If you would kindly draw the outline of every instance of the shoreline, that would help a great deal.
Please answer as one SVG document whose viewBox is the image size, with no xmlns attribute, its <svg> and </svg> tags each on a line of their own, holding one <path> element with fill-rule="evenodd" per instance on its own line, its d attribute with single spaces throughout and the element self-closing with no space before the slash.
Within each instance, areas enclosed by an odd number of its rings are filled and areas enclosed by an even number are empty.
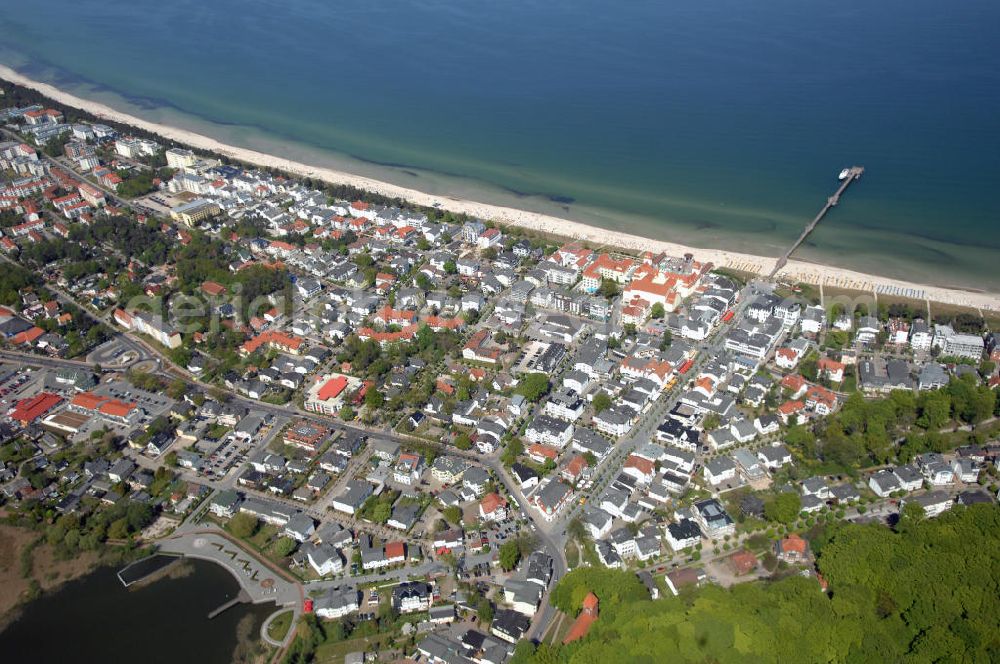
<svg viewBox="0 0 1000 664">
<path fill-rule="evenodd" d="M 0 535 L 12 549 L 4 549 L 0 562 L 0 577 L 4 584 L 4 592 L 0 594 L 0 635 L 19 617 L 25 606 L 32 602 L 57 592 L 67 584 L 84 577 L 103 567 L 109 567 L 114 564 L 106 559 L 106 552 L 101 549 L 95 552 L 84 552 L 72 559 L 61 559 L 56 556 L 53 548 L 45 542 L 44 535 L 28 527 L 4 523 L 0 525 Z M 14 571 L 22 564 L 23 550 L 29 550 L 31 565 L 29 569 Z"/>
<path fill-rule="evenodd" d="M 198 150 L 212 152 L 249 164 L 280 170 L 299 177 L 316 179 L 337 185 L 347 185 L 424 207 L 434 207 L 532 231 L 586 242 L 599 247 L 612 247 L 635 253 L 649 251 L 677 256 L 692 252 L 699 261 L 712 263 L 716 266 L 767 276 L 773 268 L 778 258 L 716 249 L 705 249 L 592 226 L 579 222 L 554 216 L 454 197 L 436 195 L 335 169 L 315 166 L 250 149 L 233 146 L 199 133 L 149 121 L 115 109 L 103 103 L 86 100 L 49 84 L 33 80 L 4 65 L 0 65 L 0 78 L 36 91 L 62 104 L 82 110 L 98 118 L 136 127 Z M 868 291 L 889 297 L 909 297 L 980 309 L 1000 310 L 1000 294 L 933 285 L 866 274 L 858 271 L 791 258 L 777 275 L 776 279 L 851 290 Z"/>
</svg>

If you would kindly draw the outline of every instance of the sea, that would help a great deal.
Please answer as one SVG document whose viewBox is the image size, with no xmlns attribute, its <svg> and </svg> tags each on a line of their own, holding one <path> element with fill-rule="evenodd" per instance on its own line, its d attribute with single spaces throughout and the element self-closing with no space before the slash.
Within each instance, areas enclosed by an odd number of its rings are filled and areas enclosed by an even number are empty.
<svg viewBox="0 0 1000 664">
<path fill-rule="evenodd" d="M 715 0 L 507 0 L 499 3 L 468 0 L 108 0 L 0 3 L 0 61 L 34 78 L 147 119 L 205 133 L 220 140 L 433 193 L 519 207 L 657 239 L 778 256 L 834 192 L 841 168 L 863 164 L 866 172 L 795 256 L 807 260 L 936 285 L 1000 291 L 1000 198 L 995 194 L 1000 180 L 1000 4 L 992 0 L 840 0 L 836 2 Z"/>
</svg>

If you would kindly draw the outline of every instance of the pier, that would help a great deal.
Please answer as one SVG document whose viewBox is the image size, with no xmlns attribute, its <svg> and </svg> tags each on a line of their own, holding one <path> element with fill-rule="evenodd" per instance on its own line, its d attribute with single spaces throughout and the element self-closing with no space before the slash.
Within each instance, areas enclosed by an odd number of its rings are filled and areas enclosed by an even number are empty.
<svg viewBox="0 0 1000 664">
<path fill-rule="evenodd" d="M 118 578 L 126 588 L 161 572 L 181 558 L 170 554 L 157 553 L 131 563 L 117 573 Z"/>
<path fill-rule="evenodd" d="M 251 599 L 248 593 L 241 588 L 237 596 L 221 605 L 208 614 L 208 619 L 212 619 L 229 609 L 238 604 L 245 603 L 249 603 Z"/>
<path fill-rule="evenodd" d="M 797 239 L 785 253 L 777 260 L 769 278 L 773 279 L 776 275 L 786 264 L 792 254 L 805 240 L 829 211 L 839 203 L 841 197 L 851 183 L 860 178 L 864 171 L 864 167 L 858 166 L 852 166 L 849 170 L 848 174 L 834 194 L 828 198 L 826 203 L 814 219 L 806 227 Z"/>
</svg>

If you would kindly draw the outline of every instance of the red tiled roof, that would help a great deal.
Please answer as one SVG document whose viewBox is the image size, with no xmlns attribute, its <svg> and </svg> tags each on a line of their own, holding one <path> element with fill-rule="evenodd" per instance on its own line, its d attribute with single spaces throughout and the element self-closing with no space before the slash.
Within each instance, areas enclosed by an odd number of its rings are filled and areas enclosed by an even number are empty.
<svg viewBox="0 0 1000 664">
<path fill-rule="evenodd" d="M 32 422 L 63 401 L 62 397 L 54 394 L 42 392 L 32 397 L 18 402 L 14 410 L 9 417 L 13 420 L 24 423 L 28 423 Z"/>
<path fill-rule="evenodd" d="M 481 508 L 484 514 L 491 514 L 499 508 L 505 508 L 507 505 L 507 501 L 497 493 L 493 492 L 484 496 L 481 501 Z"/>
<path fill-rule="evenodd" d="M 839 371 L 843 371 L 846 367 L 843 363 L 827 358 L 820 358 L 817 363 L 818 370 L 827 371 L 835 373 Z"/>
<path fill-rule="evenodd" d="M 558 454 L 557 450 L 545 445 L 535 443 L 530 446 L 527 451 L 530 456 L 543 457 L 554 460 L 557 458 Z"/>
<path fill-rule="evenodd" d="M 112 417 L 125 417 L 136 408 L 136 404 L 115 400 L 110 400 L 99 407 L 97 412 Z"/>
<path fill-rule="evenodd" d="M 381 343 L 391 343 L 411 339 L 416 335 L 419 327 L 415 324 L 405 326 L 402 330 L 395 332 L 378 332 L 371 328 L 359 328 L 357 331 L 358 336 L 363 339 L 372 339 Z"/>
<path fill-rule="evenodd" d="M 563 640 L 563 644 L 567 644 L 582 638 L 588 633 L 593 622 L 598 619 L 599 614 L 598 609 L 599 602 L 597 596 L 592 592 L 588 592 L 587 596 L 584 598 L 581 611 L 570 628 Z"/>
<path fill-rule="evenodd" d="M 830 406 L 834 405 L 836 402 L 836 397 L 833 392 L 821 386 L 815 385 L 807 389 L 806 397 L 808 401 L 819 402 L 823 402 Z"/>
<path fill-rule="evenodd" d="M 780 541 L 780 548 L 782 552 L 794 552 L 805 555 L 807 548 L 807 542 L 797 534 L 793 533 L 784 539 Z"/>
<path fill-rule="evenodd" d="M 74 396 L 70 403 L 71 406 L 87 410 L 95 410 L 108 399 L 106 397 L 102 397 L 91 392 L 82 392 Z"/>
<path fill-rule="evenodd" d="M 318 399 L 323 400 L 327 400 L 335 398 L 347 387 L 348 381 L 346 377 L 342 376 L 336 376 L 325 383 L 320 389 L 317 394 Z"/>
<path fill-rule="evenodd" d="M 795 374 L 791 374 L 784 377 L 781 382 L 782 387 L 787 388 L 795 392 L 796 392 L 806 385 L 806 380 L 801 375 Z"/>
<path fill-rule="evenodd" d="M 405 546 L 403 542 L 397 541 L 387 542 L 385 546 L 385 553 L 386 557 L 391 559 L 394 558 L 405 557 Z"/>
<path fill-rule="evenodd" d="M 45 333 L 42 328 L 36 326 L 14 336 L 12 340 L 13 344 L 21 344 L 32 343 Z"/>
<path fill-rule="evenodd" d="M 588 465 L 585 457 L 581 455 L 577 455 L 566 465 L 565 470 L 568 474 L 574 477 L 578 476 Z"/>
<path fill-rule="evenodd" d="M 458 329 L 464 325 L 464 321 L 459 317 L 446 318 L 444 317 L 431 315 L 425 318 L 424 322 L 432 329 Z"/>
<path fill-rule="evenodd" d="M 778 408 L 778 412 L 786 415 L 798 412 L 804 409 L 803 401 L 787 401 L 781 404 Z"/>
<path fill-rule="evenodd" d="M 633 454 L 629 456 L 624 465 L 627 468 L 635 468 L 645 475 L 651 475 L 655 469 L 655 465 L 653 461 Z"/>
<path fill-rule="evenodd" d="M 226 287 L 218 283 L 211 281 L 206 281 L 202 284 L 201 289 L 210 296 L 217 296 L 226 292 Z"/>
<path fill-rule="evenodd" d="M 254 352 L 264 345 L 272 345 L 279 346 L 293 350 L 297 350 L 303 342 L 301 338 L 278 331 L 266 331 L 244 343 L 241 347 L 244 352 L 249 354 Z"/>
<path fill-rule="evenodd" d="M 744 550 L 733 554 L 730 558 L 730 562 L 732 566 L 738 574 L 745 574 L 756 568 L 758 561 L 755 555 L 748 551 Z"/>
</svg>

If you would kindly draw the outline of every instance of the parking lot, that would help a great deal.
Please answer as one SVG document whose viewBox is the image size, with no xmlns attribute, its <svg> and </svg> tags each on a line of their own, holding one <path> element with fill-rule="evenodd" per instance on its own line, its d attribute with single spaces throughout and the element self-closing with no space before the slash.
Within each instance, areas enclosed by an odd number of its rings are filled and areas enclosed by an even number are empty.
<svg viewBox="0 0 1000 664">
<path fill-rule="evenodd" d="M 242 438 L 230 433 L 225 436 L 216 451 L 207 456 L 207 463 L 203 468 L 204 474 L 210 477 L 222 478 L 228 475 L 233 469 L 238 468 L 247 460 L 254 447 L 253 441 Z"/>
<path fill-rule="evenodd" d="M 22 398 L 22 393 L 28 394 L 27 388 L 34 377 L 32 370 L 7 364 L 0 364 L 0 406 L 6 411 Z"/>
<path fill-rule="evenodd" d="M 533 341 L 526 345 L 518 362 L 514 369 L 514 373 L 523 373 L 533 371 L 536 363 L 541 355 L 551 345 L 547 342 Z"/>
<path fill-rule="evenodd" d="M 127 363 L 135 359 L 137 354 L 118 339 L 114 339 L 99 346 L 90 353 L 87 357 L 87 361 L 92 363 L 99 364 L 103 367 L 113 368 Z"/>
</svg>

